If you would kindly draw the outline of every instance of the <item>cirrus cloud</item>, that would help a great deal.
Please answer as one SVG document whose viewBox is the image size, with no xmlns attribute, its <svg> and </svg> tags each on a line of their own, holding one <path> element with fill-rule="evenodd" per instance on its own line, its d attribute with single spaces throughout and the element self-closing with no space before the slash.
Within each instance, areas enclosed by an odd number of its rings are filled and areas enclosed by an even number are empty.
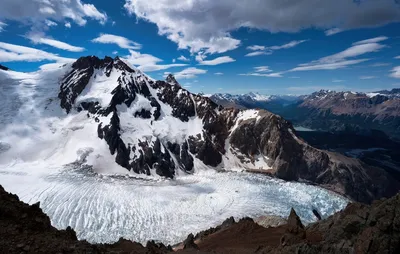
<svg viewBox="0 0 400 254">
<path fill-rule="evenodd" d="M 236 60 L 228 56 L 221 56 L 223 57 L 219 57 L 212 60 L 203 60 L 199 61 L 199 65 L 212 65 L 210 66 L 218 65 L 226 63 L 235 62 Z"/>
<path fill-rule="evenodd" d="M 134 50 L 141 49 L 141 44 L 138 43 L 130 40 L 124 37 L 111 34 L 100 34 L 100 36 L 96 38 L 95 38 L 91 41 L 95 43 L 110 44 L 115 44 L 124 49 L 130 49 Z"/>
<path fill-rule="evenodd" d="M 207 72 L 207 70 L 195 68 L 196 67 L 190 67 L 176 73 L 174 73 L 175 78 L 178 79 L 190 79 L 195 78 L 198 76 L 196 75 L 206 74 Z"/>
<path fill-rule="evenodd" d="M 46 52 L 45 51 L 23 46 L 1 42 L 0 43 L 0 62 L 16 62 L 20 61 L 31 62 L 40 62 L 45 60 L 65 63 L 66 62 L 71 62 L 75 60 L 70 58 L 61 57 L 58 55 Z"/>
<path fill-rule="evenodd" d="M 344 50 L 338 53 L 321 58 L 317 60 L 312 61 L 308 63 L 302 64 L 290 70 L 290 72 L 299 71 L 324 70 L 332 70 L 344 68 L 353 65 L 361 63 L 370 60 L 365 58 L 361 59 L 350 59 L 369 53 L 377 52 L 386 47 L 385 45 L 377 43 L 377 42 L 385 40 L 380 37 L 375 37 L 377 38 L 373 38 L 353 43 L 351 47 Z"/>
<path fill-rule="evenodd" d="M 33 36 L 27 37 L 35 44 L 43 44 L 47 45 L 60 49 L 72 52 L 80 52 L 85 51 L 85 48 L 81 47 L 74 46 L 64 42 L 53 39 L 48 38 L 44 38 L 36 35 L 31 35 Z"/>
</svg>

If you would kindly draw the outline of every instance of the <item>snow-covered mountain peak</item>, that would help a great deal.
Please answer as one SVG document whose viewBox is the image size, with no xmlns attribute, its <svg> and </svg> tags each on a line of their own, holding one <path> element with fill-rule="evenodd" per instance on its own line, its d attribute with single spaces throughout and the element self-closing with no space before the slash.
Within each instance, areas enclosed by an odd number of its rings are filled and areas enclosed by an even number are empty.
<svg viewBox="0 0 400 254">
<path fill-rule="evenodd" d="M 181 87 L 162 80 L 157 82 L 120 59 L 107 57 L 103 59 L 91 56 L 80 58 L 76 62 L 53 68 L 45 68 L 33 73 L 22 73 L 10 71 L 1 71 L 0 102 L 0 119 L 3 129 L 0 133 L 0 165 L 11 165 L 22 163 L 27 167 L 40 164 L 40 168 L 90 168 L 97 172 L 105 174 L 135 174 L 157 175 L 172 178 L 180 174 L 186 174 L 207 169 L 248 170 L 266 172 L 286 180 L 304 179 L 327 185 L 337 183 L 336 172 L 340 170 L 359 177 L 343 177 L 365 184 L 365 189 L 373 185 L 367 172 L 356 162 L 340 163 L 325 152 L 311 147 L 296 137 L 295 132 L 291 124 L 278 116 L 263 110 L 241 110 L 221 107 L 207 97 L 191 93 Z M 374 193 L 372 189 L 364 193 Z"/>
</svg>

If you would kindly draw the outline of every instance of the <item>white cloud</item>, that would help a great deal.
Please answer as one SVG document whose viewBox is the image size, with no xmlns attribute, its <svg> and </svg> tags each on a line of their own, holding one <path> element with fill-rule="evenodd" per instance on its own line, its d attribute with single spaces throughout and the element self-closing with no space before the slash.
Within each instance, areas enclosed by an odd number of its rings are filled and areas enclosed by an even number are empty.
<svg viewBox="0 0 400 254">
<path fill-rule="evenodd" d="M 395 59 L 400 59 L 400 55 L 398 56 L 396 56 Z"/>
<path fill-rule="evenodd" d="M 71 28 L 71 23 L 70 22 L 66 22 L 65 25 L 66 28 Z"/>
<path fill-rule="evenodd" d="M 31 24 L 36 28 L 41 24 L 46 25 L 46 20 L 59 21 L 71 20 L 81 26 L 85 25 L 87 23 L 87 19 L 91 19 L 96 20 L 102 24 L 104 24 L 107 20 L 107 16 L 104 12 L 100 12 L 93 4 L 87 4 L 79 0 L 66 0 L 62 1 L 58 0 L 38 0 L 34 1 L 20 0 L 7 0 L 1 2 L 0 15 L 4 20 L 11 20 L 27 24 Z"/>
<path fill-rule="evenodd" d="M 107 20 L 107 16 L 103 13 L 99 12 L 96 7 L 92 4 L 83 4 L 82 6 L 83 12 L 87 15 L 85 16 L 91 17 L 94 19 L 99 20 L 101 24 L 104 24 Z M 80 0 L 77 0 L 77 2 L 80 2 Z"/>
<path fill-rule="evenodd" d="M 267 50 L 271 50 L 273 51 L 277 50 L 284 49 L 292 48 L 298 45 L 307 41 L 309 40 L 299 40 L 297 41 L 292 41 L 283 45 L 278 46 L 274 46 L 266 47 Z"/>
<path fill-rule="evenodd" d="M 252 73 L 238 74 L 241 76 L 249 76 L 266 77 L 275 77 L 273 78 L 283 77 L 281 72 L 277 72 L 279 73 L 268 73 L 270 74 L 262 73 Z"/>
<path fill-rule="evenodd" d="M 85 48 L 81 47 L 73 46 L 67 43 L 52 39 L 46 38 L 41 37 L 37 35 L 33 35 L 33 36 L 28 37 L 33 43 L 38 44 L 43 44 L 47 45 L 60 49 L 73 52 L 80 52 L 85 51 Z"/>
<path fill-rule="evenodd" d="M 154 71 L 165 70 L 174 67 L 182 67 L 187 65 L 185 64 L 158 64 L 158 63 L 163 61 L 163 60 L 149 54 L 142 54 L 139 52 L 133 50 L 129 50 L 130 54 L 130 55 L 125 57 L 126 60 L 133 65 L 137 66 L 139 69 L 145 72 L 150 72 Z"/>
<path fill-rule="evenodd" d="M 162 61 L 162 60 L 152 55 L 148 54 L 142 54 L 139 52 L 131 50 L 129 50 L 130 54 L 127 58 L 128 61 L 132 64 L 138 66 L 152 65 Z"/>
<path fill-rule="evenodd" d="M 264 55 L 268 55 L 272 54 L 271 52 L 259 51 L 256 51 L 249 53 L 244 56 L 249 57 Z"/>
<path fill-rule="evenodd" d="M 257 66 L 259 67 L 254 67 L 255 72 L 271 72 L 273 71 L 269 69 L 269 66 Z"/>
<path fill-rule="evenodd" d="M 336 80 L 332 80 L 332 82 L 336 83 L 340 83 L 345 81 L 346 80 L 334 79 Z"/>
<path fill-rule="evenodd" d="M 331 36 L 338 33 L 342 32 L 344 30 L 337 28 L 332 28 L 330 29 L 325 31 L 325 35 L 327 36 Z"/>
<path fill-rule="evenodd" d="M 394 67 L 391 71 L 392 73 L 390 75 L 391 77 L 396 78 L 400 78 L 400 66 L 396 66 L 398 67 Z"/>
<path fill-rule="evenodd" d="M 172 62 L 175 63 L 176 61 L 175 57 L 173 60 L 172 58 Z"/>
<path fill-rule="evenodd" d="M 378 77 L 374 76 L 360 76 L 359 79 L 364 80 L 374 79 Z"/>
<path fill-rule="evenodd" d="M 118 51 L 113 51 L 112 53 L 113 55 L 117 55 L 118 53 Z"/>
<path fill-rule="evenodd" d="M 4 27 L 8 25 L 7 24 L 3 22 L 0 21 L 0 32 L 4 31 Z"/>
<path fill-rule="evenodd" d="M 353 65 L 370 60 L 368 59 L 355 59 L 351 60 L 348 58 L 354 58 L 365 54 L 379 51 L 386 46 L 378 43 L 373 42 L 371 43 L 362 44 L 358 43 L 352 44 L 355 45 L 341 52 L 328 56 L 321 58 L 318 60 L 313 61 L 309 63 L 301 64 L 297 67 L 288 71 L 299 71 L 322 70 L 333 70 L 337 69 L 344 68 L 350 65 Z"/>
<path fill-rule="evenodd" d="M 383 48 L 387 46 L 381 44 L 375 43 L 369 43 L 367 44 L 357 44 L 341 52 L 320 59 L 319 62 L 326 63 L 337 62 L 342 60 L 348 58 L 356 57 L 367 53 L 376 52 L 380 51 Z"/>
<path fill-rule="evenodd" d="M 308 40 L 301 40 L 297 41 L 292 41 L 288 43 L 282 45 L 270 46 L 262 46 L 258 45 L 248 46 L 247 49 L 253 51 L 255 51 L 244 55 L 248 57 L 254 56 L 265 55 L 269 55 L 273 53 L 274 51 L 284 49 L 292 48 L 298 45 L 307 41 Z"/>
<path fill-rule="evenodd" d="M 100 34 L 100 36 L 92 40 L 92 42 L 96 43 L 109 44 L 116 44 L 121 48 L 125 49 L 129 49 L 136 50 L 141 48 L 141 44 L 138 43 L 130 40 L 124 37 L 110 34 Z"/>
<path fill-rule="evenodd" d="M 334 70 L 344 68 L 350 66 L 348 65 L 353 65 L 364 62 L 370 60 L 368 59 L 360 59 L 356 60 L 352 60 L 342 61 L 331 63 L 325 63 L 315 62 L 308 64 L 301 65 L 290 70 L 288 70 L 292 72 L 297 71 L 302 71 L 321 70 Z"/>
<path fill-rule="evenodd" d="M 240 40 L 233 38 L 231 32 L 243 27 L 264 30 L 274 33 L 281 32 L 297 32 L 303 29 L 314 28 L 326 30 L 333 27 L 344 30 L 366 27 L 375 27 L 400 21 L 400 9 L 395 0 L 367 1 L 333 0 L 301 0 L 297 1 L 255 0 L 240 1 L 224 0 L 192 0 L 188 1 L 168 0 L 125 0 L 125 8 L 130 14 L 134 14 L 136 18 L 145 20 L 157 25 L 159 33 L 177 44 L 180 49 L 189 49 L 193 54 L 203 49 L 207 53 L 222 53 L 236 48 L 240 45 Z"/>
<path fill-rule="evenodd" d="M 262 51 L 266 49 L 266 48 L 265 46 L 257 45 L 251 45 L 253 46 L 249 46 L 245 49 L 249 50 L 254 51 Z"/>
<path fill-rule="evenodd" d="M 217 72 L 213 74 L 219 76 L 224 75 L 225 74 L 221 72 Z"/>
<path fill-rule="evenodd" d="M 212 60 L 203 60 L 199 62 L 199 65 L 212 65 L 212 66 L 226 63 L 235 62 L 236 60 L 228 56 L 221 56 L 223 57 L 219 57 Z"/>
<path fill-rule="evenodd" d="M 1 42 L 0 43 L 0 62 L 12 62 L 16 61 L 37 62 L 43 61 L 45 60 L 61 62 L 71 62 L 76 60 L 74 59 L 61 57 L 57 55 L 33 48 Z"/>
<path fill-rule="evenodd" d="M 57 23 L 51 20 L 47 20 L 49 19 L 45 20 L 45 24 L 49 27 L 55 26 L 59 25 Z"/>
<path fill-rule="evenodd" d="M 181 55 L 181 56 L 177 58 L 177 59 L 181 61 L 188 62 L 191 60 L 185 57 L 186 56 Z"/>
<path fill-rule="evenodd" d="M 374 64 L 369 65 L 372 67 L 378 67 L 389 66 L 392 64 L 390 63 L 376 63 Z"/>
<path fill-rule="evenodd" d="M 253 67 L 253 69 L 254 71 L 250 73 L 243 73 L 238 75 L 243 76 L 248 76 L 265 77 L 282 77 L 283 72 L 268 73 L 273 71 L 271 70 L 270 70 L 268 66 L 259 66 L 257 67 Z"/>
<path fill-rule="evenodd" d="M 384 41 L 390 38 L 386 37 L 387 36 L 379 36 L 381 37 L 377 37 L 373 38 L 360 41 L 353 43 L 353 45 L 358 45 L 365 44 L 376 43 Z"/>
<path fill-rule="evenodd" d="M 195 68 L 196 67 L 190 67 L 176 73 L 174 73 L 175 78 L 178 79 L 188 79 L 195 78 L 198 76 L 196 75 L 206 74 L 207 72 L 207 70 Z"/>
</svg>

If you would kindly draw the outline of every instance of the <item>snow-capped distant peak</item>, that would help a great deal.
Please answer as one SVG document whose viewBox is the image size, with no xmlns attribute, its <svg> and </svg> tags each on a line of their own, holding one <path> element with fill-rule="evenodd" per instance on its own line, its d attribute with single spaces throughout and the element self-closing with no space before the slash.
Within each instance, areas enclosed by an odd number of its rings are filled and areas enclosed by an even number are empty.
<svg viewBox="0 0 400 254">
<path fill-rule="evenodd" d="M 258 93 L 251 92 L 246 95 L 249 96 L 254 100 L 257 101 L 266 101 L 270 100 L 271 96 L 267 95 L 262 95 Z"/>
</svg>

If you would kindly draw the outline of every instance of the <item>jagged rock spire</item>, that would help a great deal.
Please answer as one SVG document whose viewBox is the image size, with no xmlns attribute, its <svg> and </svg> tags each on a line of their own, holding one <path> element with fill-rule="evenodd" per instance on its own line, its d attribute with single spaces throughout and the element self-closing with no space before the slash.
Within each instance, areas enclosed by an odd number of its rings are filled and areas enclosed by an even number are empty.
<svg viewBox="0 0 400 254">
<path fill-rule="evenodd" d="M 177 85 L 180 86 L 180 85 L 176 79 L 175 78 L 173 74 L 168 74 L 167 79 L 166 77 L 166 82 L 167 82 L 173 85 Z"/>
</svg>

